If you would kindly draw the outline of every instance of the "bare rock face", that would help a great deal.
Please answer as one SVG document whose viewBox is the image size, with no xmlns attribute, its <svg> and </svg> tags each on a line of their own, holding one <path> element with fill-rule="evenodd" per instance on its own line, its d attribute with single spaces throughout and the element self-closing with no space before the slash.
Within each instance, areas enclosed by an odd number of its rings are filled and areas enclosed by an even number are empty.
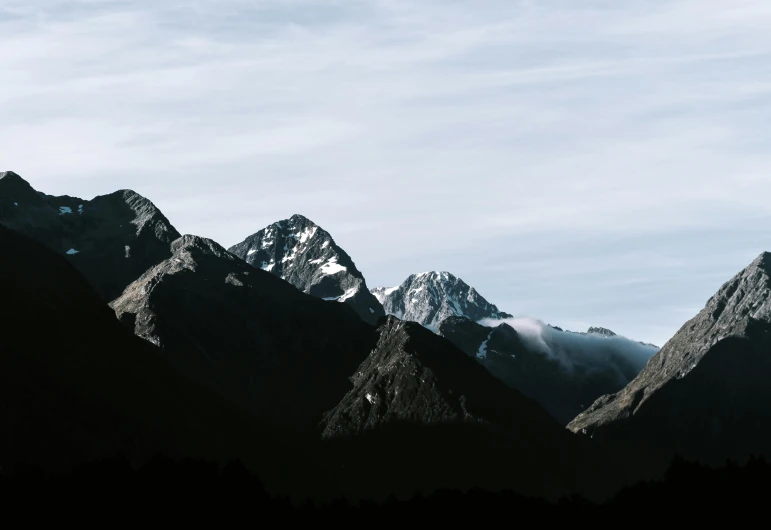
<svg viewBox="0 0 771 530">
<path fill-rule="evenodd" d="M 171 257 L 150 269 L 111 304 L 119 318 L 139 336 L 158 346 L 177 368 L 190 377 L 217 390 L 243 407 L 292 428 L 315 428 L 323 411 L 331 408 L 348 389 L 348 377 L 371 350 L 375 342 L 374 328 L 361 321 L 349 305 L 325 301 L 305 294 L 270 273 L 254 268 L 209 239 L 186 235 L 173 242 Z"/>
<path fill-rule="evenodd" d="M 631 383 L 620 392 L 602 397 L 569 424 L 571 430 L 608 443 L 629 445 L 659 452 L 666 456 L 674 452 L 711 463 L 721 463 L 728 457 L 742 459 L 752 454 L 771 456 L 771 410 L 768 406 L 771 392 L 771 254 L 763 253 L 715 294 L 700 313 L 684 325 Z"/>
<path fill-rule="evenodd" d="M 111 301 L 121 294 L 124 288 L 151 267 L 172 255 L 168 245 L 180 235 L 167 219 L 149 200 L 130 190 L 121 190 L 108 195 L 96 197 L 90 201 L 68 196 L 54 197 L 36 191 L 25 181 L 13 172 L 0 173 L 0 223 L 43 243 L 56 252 L 66 257 L 86 278 L 105 301 Z"/>
<path fill-rule="evenodd" d="M 379 287 L 371 291 L 382 304 L 387 314 L 396 316 L 400 319 L 417 322 L 434 331 L 439 323 L 451 316 L 462 316 L 474 321 L 485 319 L 496 319 L 511 318 L 512 315 L 503 312 L 486 300 L 472 287 L 459 278 L 447 272 L 428 272 L 409 276 L 400 286 L 389 288 Z"/>
<path fill-rule="evenodd" d="M 295 215 L 288 219 L 277 222 L 249 237 L 241 243 L 231 247 L 229 251 L 252 265 L 280 277 L 307 294 L 327 300 L 332 300 L 349 304 L 365 322 L 375 324 L 384 314 L 382 306 L 368 290 L 364 277 L 348 254 L 336 244 L 330 234 L 308 219 L 300 215 Z"/>
</svg>

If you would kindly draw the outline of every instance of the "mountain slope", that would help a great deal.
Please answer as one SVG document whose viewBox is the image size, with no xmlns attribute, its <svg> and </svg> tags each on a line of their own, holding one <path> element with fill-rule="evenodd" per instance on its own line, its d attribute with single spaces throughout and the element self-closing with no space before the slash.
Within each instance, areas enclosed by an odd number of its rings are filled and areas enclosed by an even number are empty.
<svg viewBox="0 0 771 530">
<path fill-rule="evenodd" d="M 556 420 L 565 425 L 602 395 L 622 389 L 638 372 L 631 363 L 625 363 L 622 355 L 616 355 L 617 362 L 576 362 L 568 364 L 534 346 L 533 341 L 523 337 L 513 328 L 505 323 L 493 328 L 484 326 L 462 317 L 451 317 L 441 322 L 436 333 L 445 337 L 488 369 L 491 373 L 511 387 L 517 389 L 543 406 Z"/>
<path fill-rule="evenodd" d="M 242 242 L 230 248 L 230 252 L 254 266 L 280 277 L 306 293 L 327 300 L 335 300 L 350 305 L 364 321 L 375 324 L 384 314 L 381 304 L 370 294 L 363 276 L 347 253 L 335 243 L 330 234 L 305 217 L 295 214 L 290 219 L 277 222 L 247 238 Z"/>
<path fill-rule="evenodd" d="M 155 344 L 185 374 L 215 389 L 241 405 L 293 428 L 313 428 L 324 411 L 333 406 L 348 389 L 348 377 L 368 354 L 375 342 L 374 328 L 363 322 L 348 305 L 325 301 L 305 294 L 270 273 L 252 267 L 210 240 L 193 236 L 185 236 L 172 243 L 172 256 L 148 271 L 111 304 L 118 317 L 138 335 Z"/>
<path fill-rule="evenodd" d="M 448 272 L 428 272 L 409 276 L 400 286 L 391 288 L 376 288 L 371 291 L 382 304 L 387 314 L 394 315 L 403 320 L 414 321 L 432 330 L 443 320 L 451 316 L 462 316 L 472 320 L 512 318 L 509 314 L 499 311 L 497 307 L 486 300 L 472 287 Z"/>
<path fill-rule="evenodd" d="M 427 484 L 437 487 L 466 487 L 473 485 L 492 487 L 515 487 L 519 491 L 546 493 L 574 489 L 581 447 L 538 404 L 509 388 L 449 342 L 414 322 L 405 322 L 389 315 L 378 329 L 379 338 L 376 346 L 351 379 L 353 387 L 334 408 L 325 414 L 322 426 L 324 435 L 332 445 L 343 448 L 337 456 L 346 464 L 344 471 L 357 489 L 375 488 L 384 483 L 391 488 L 414 488 Z M 372 455 L 365 464 L 356 464 L 364 455 Z"/>
<path fill-rule="evenodd" d="M 55 197 L 36 192 L 26 181 L 13 172 L 0 173 L 0 223 L 41 242 L 70 261 L 86 278 L 104 300 L 109 301 L 119 296 L 125 287 L 152 266 L 170 256 L 169 244 L 180 235 L 164 215 L 147 199 L 130 190 L 121 190 L 111 194 L 97 197 L 89 201 L 67 196 Z"/>
<path fill-rule="evenodd" d="M 119 324 L 114 314 L 66 259 L 25 236 L 0 226 L 0 292 L 4 293 L 0 311 L 0 425 L 0 466 L 4 473 L 30 463 L 50 472 L 64 469 L 120 453 L 136 465 L 161 452 L 174 457 L 239 458 L 265 471 L 272 464 L 260 454 L 280 445 L 271 433 L 261 430 L 251 416 L 226 403 L 221 397 L 182 378 L 168 365 L 157 348 L 136 337 Z"/>
<path fill-rule="evenodd" d="M 661 454 L 664 459 L 673 452 L 710 463 L 721 463 L 728 457 L 742 459 L 751 454 L 771 455 L 771 409 L 768 405 L 771 394 L 771 306 L 771 254 L 763 253 L 746 268 L 724 285 L 707 303 L 705 308 L 684 326 L 649 362 L 640 374 L 623 391 L 602 397 L 568 426 L 571 430 L 591 436 L 597 441 L 630 446 Z"/>
</svg>

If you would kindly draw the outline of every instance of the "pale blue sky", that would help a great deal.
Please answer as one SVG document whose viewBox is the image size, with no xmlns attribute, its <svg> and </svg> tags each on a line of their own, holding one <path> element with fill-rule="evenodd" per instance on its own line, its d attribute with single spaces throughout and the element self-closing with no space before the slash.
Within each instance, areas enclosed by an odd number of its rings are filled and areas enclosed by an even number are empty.
<svg viewBox="0 0 771 530">
<path fill-rule="evenodd" d="M 771 3 L 765 0 L 545 0 L 541 1 L 327 0 L 4 0 L 0 6 L 0 169 L 17 171 L 41 191 L 87 197 L 129 187 L 153 199 L 181 231 L 211 237 L 227 247 L 275 220 L 301 212 L 328 229 L 354 259 L 372 286 L 397 284 L 410 273 L 436 269 L 453 271 L 506 311 L 577 330 L 598 324 L 634 338 L 661 344 L 701 307 L 715 290 L 771 243 Z"/>
</svg>

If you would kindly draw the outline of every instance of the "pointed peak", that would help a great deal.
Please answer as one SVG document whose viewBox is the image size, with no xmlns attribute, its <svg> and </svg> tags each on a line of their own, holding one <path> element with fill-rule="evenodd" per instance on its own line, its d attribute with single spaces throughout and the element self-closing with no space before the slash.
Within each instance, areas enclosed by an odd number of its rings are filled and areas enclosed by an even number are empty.
<svg viewBox="0 0 771 530">
<path fill-rule="evenodd" d="M 587 332 L 587 334 L 597 334 L 605 336 L 610 337 L 616 336 L 616 333 L 606 328 L 600 327 L 590 327 Z"/>
<path fill-rule="evenodd" d="M 452 281 L 459 280 L 459 278 L 451 273 L 446 271 L 429 271 L 411 275 L 415 278 L 424 278 L 429 280 L 442 281 Z"/>
<path fill-rule="evenodd" d="M 41 194 L 36 191 L 30 184 L 16 173 L 12 171 L 0 172 L 0 187 L 2 188 L 4 196 L 11 196 L 15 198 L 33 201 L 41 201 Z"/>
<path fill-rule="evenodd" d="M 763 251 L 750 265 L 750 267 L 760 269 L 768 273 L 771 273 L 771 252 Z"/>
<path fill-rule="evenodd" d="M 288 222 L 311 224 L 309 225 L 317 226 L 314 222 L 305 216 L 300 214 L 294 214 L 289 218 Z"/>
<path fill-rule="evenodd" d="M 11 180 L 26 182 L 26 181 L 16 173 L 12 171 L 2 171 L 4 172 L 0 172 L 0 180 L 8 179 L 9 181 L 13 181 Z"/>
<path fill-rule="evenodd" d="M 308 229 L 317 228 L 321 228 L 308 218 L 300 214 L 294 214 L 289 218 L 276 221 L 267 226 L 255 234 L 255 235 L 264 233 L 269 231 L 276 230 L 283 232 L 300 228 Z"/>
</svg>

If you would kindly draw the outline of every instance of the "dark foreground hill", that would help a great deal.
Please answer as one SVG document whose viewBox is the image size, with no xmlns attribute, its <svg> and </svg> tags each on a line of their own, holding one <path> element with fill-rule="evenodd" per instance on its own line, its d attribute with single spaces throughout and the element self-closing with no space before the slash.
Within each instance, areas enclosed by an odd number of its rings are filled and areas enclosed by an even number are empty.
<svg viewBox="0 0 771 530">
<path fill-rule="evenodd" d="M 596 504 L 578 496 L 565 497 L 553 502 L 524 496 L 511 491 L 491 492 L 480 489 L 466 491 L 442 490 L 401 500 L 391 497 L 383 502 L 367 501 L 354 503 L 340 499 L 318 503 L 310 501 L 292 503 L 288 498 L 267 495 L 260 478 L 235 461 L 221 467 L 206 461 L 155 459 L 138 468 L 132 468 L 126 460 L 117 458 L 81 466 L 73 472 L 50 475 L 31 469 L 0 476 L 0 505 L 6 518 L 24 517 L 25 522 L 87 523 L 140 522 L 148 520 L 201 524 L 240 525 L 246 520 L 279 521 L 286 525 L 329 525 L 339 528 L 368 526 L 390 528 L 404 523 L 428 521 L 441 526 L 496 524 L 517 520 L 537 520 L 539 524 L 573 525 L 579 522 L 590 522 L 593 528 L 617 528 L 620 522 L 633 517 L 636 524 L 655 526 L 663 520 L 701 526 L 724 523 L 745 526 L 765 518 L 771 467 L 763 460 L 753 459 L 744 466 L 732 464 L 715 470 L 676 459 L 661 480 L 633 485 L 603 504 Z"/>
<path fill-rule="evenodd" d="M 256 420 L 215 393 L 186 380 L 172 368 L 157 347 L 137 337 L 119 323 L 114 314 L 66 259 L 40 244 L 0 225 L 0 290 L 2 297 L 0 310 L 0 467 L 5 474 L 25 465 L 35 465 L 47 471 L 60 471 L 102 458 L 121 455 L 134 466 L 162 453 L 172 458 L 203 457 L 217 461 L 238 457 L 278 487 L 284 473 L 276 463 L 276 450 L 292 455 L 291 445 L 270 423 Z M 301 452 L 295 453 L 296 462 L 305 462 Z"/>
</svg>

